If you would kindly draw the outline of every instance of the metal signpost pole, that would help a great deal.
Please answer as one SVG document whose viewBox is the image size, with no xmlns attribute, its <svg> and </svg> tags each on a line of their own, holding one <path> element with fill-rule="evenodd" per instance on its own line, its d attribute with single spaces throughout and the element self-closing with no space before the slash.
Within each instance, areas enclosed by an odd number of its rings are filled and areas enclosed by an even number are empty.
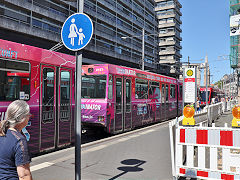
<svg viewBox="0 0 240 180">
<path fill-rule="evenodd" d="M 81 84 L 82 76 L 81 78 L 82 64 L 82 50 L 78 50 L 76 53 L 76 84 L 75 82 L 76 87 L 76 91 L 75 98 L 76 98 L 75 103 L 75 109 L 76 113 L 75 120 L 75 180 L 81 180 Z M 85 0 L 77 0 L 78 13 L 83 13 L 84 1 Z"/>
<path fill-rule="evenodd" d="M 144 72 L 144 63 L 146 62 L 144 62 L 145 48 L 145 36 L 144 38 L 145 34 L 145 30 L 143 27 L 142 32 L 142 69 Z"/>
<path fill-rule="evenodd" d="M 185 68 L 183 68 L 183 80 L 182 93 L 182 111 L 183 113 L 185 99 Z"/>
<path fill-rule="evenodd" d="M 72 51 L 76 51 L 76 58 L 75 81 L 75 125 L 75 180 L 80 180 L 81 178 L 81 84 L 82 78 L 81 74 L 82 68 L 82 50 L 90 41 L 92 37 L 93 33 L 93 25 L 92 21 L 89 16 L 83 13 L 84 1 L 85 0 L 77 0 L 78 13 L 73 14 L 66 19 L 62 27 L 61 34 L 61 40 L 65 47 Z M 74 43 L 74 39 L 78 36 L 78 43 Z M 80 40 L 83 35 L 84 39 Z M 78 28 L 81 33 L 78 33 Z M 75 34 L 77 33 L 78 35 Z"/>
</svg>

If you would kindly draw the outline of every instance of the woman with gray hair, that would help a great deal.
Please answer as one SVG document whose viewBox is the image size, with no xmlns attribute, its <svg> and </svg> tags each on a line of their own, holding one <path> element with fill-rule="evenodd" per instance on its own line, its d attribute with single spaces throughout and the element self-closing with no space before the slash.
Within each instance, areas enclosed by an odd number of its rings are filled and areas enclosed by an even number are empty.
<svg viewBox="0 0 240 180">
<path fill-rule="evenodd" d="M 8 106 L 6 114 L 6 120 L 1 121 L 0 130 L 0 179 L 19 180 L 32 180 L 30 169 L 30 165 L 31 159 L 29 155 L 26 138 L 21 134 L 21 130 L 28 124 L 29 119 L 31 115 L 29 105 L 25 101 L 21 100 L 14 101 Z"/>
</svg>

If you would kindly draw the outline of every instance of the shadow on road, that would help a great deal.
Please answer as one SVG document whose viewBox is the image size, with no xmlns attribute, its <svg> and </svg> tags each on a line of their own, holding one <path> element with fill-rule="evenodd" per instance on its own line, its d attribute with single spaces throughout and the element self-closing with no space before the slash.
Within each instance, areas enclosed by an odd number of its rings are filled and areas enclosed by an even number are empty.
<svg viewBox="0 0 240 180">
<path fill-rule="evenodd" d="M 117 169 L 121 171 L 123 171 L 123 172 L 109 179 L 110 180 L 114 180 L 123 175 L 129 172 L 136 172 L 143 171 L 143 168 L 138 167 L 140 166 L 146 162 L 146 161 L 135 159 L 127 159 L 120 162 L 124 165 L 128 165 L 126 166 L 118 167 Z"/>
</svg>

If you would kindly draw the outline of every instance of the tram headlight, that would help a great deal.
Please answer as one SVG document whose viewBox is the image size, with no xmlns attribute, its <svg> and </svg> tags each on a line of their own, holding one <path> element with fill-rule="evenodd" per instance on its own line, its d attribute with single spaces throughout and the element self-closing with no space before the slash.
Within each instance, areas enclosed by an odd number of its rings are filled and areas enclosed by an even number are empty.
<svg viewBox="0 0 240 180">
<path fill-rule="evenodd" d="M 184 107 L 183 113 L 184 117 L 182 123 L 182 125 L 187 125 L 191 126 L 190 125 L 194 126 L 195 124 L 195 119 L 193 117 L 195 112 L 194 108 L 188 105 Z"/>
<path fill-rule="evenodd" d="M 232 110 L 232 114 L 234 118 L 233 117 L 232 123 L 232 127 L 240 127 L 240 105 L 237 105 L 233 107 Z"/>
<path fill-rule="evenodd" d="M 104 122 L 105 121 L 104 116 L 98 116 L 98 121 L 100 122 Z"/>
</svg>

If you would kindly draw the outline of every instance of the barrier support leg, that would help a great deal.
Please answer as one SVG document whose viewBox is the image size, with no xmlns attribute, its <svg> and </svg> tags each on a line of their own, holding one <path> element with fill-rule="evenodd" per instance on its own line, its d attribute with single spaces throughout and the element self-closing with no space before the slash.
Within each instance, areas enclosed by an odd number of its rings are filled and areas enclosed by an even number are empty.
<svg viewBox="0 0 240 180">
<path fill-rule="evenodd" d="M 173 127 L 177 126 L 175 125 L 177 124 L 173 125 L 171 122 L 169 124 L 170 142 L 171 155 L 171 159 L 172 163 L 171 162 L 172 166 L 172 175 L 175 176 L 176 176 L 175 166 L 175 162 L 174 147 L 174 142 L 173 131 Z M 176 123 L 177 121 L 179 119 L 176 119 Z"/>
</svg>

